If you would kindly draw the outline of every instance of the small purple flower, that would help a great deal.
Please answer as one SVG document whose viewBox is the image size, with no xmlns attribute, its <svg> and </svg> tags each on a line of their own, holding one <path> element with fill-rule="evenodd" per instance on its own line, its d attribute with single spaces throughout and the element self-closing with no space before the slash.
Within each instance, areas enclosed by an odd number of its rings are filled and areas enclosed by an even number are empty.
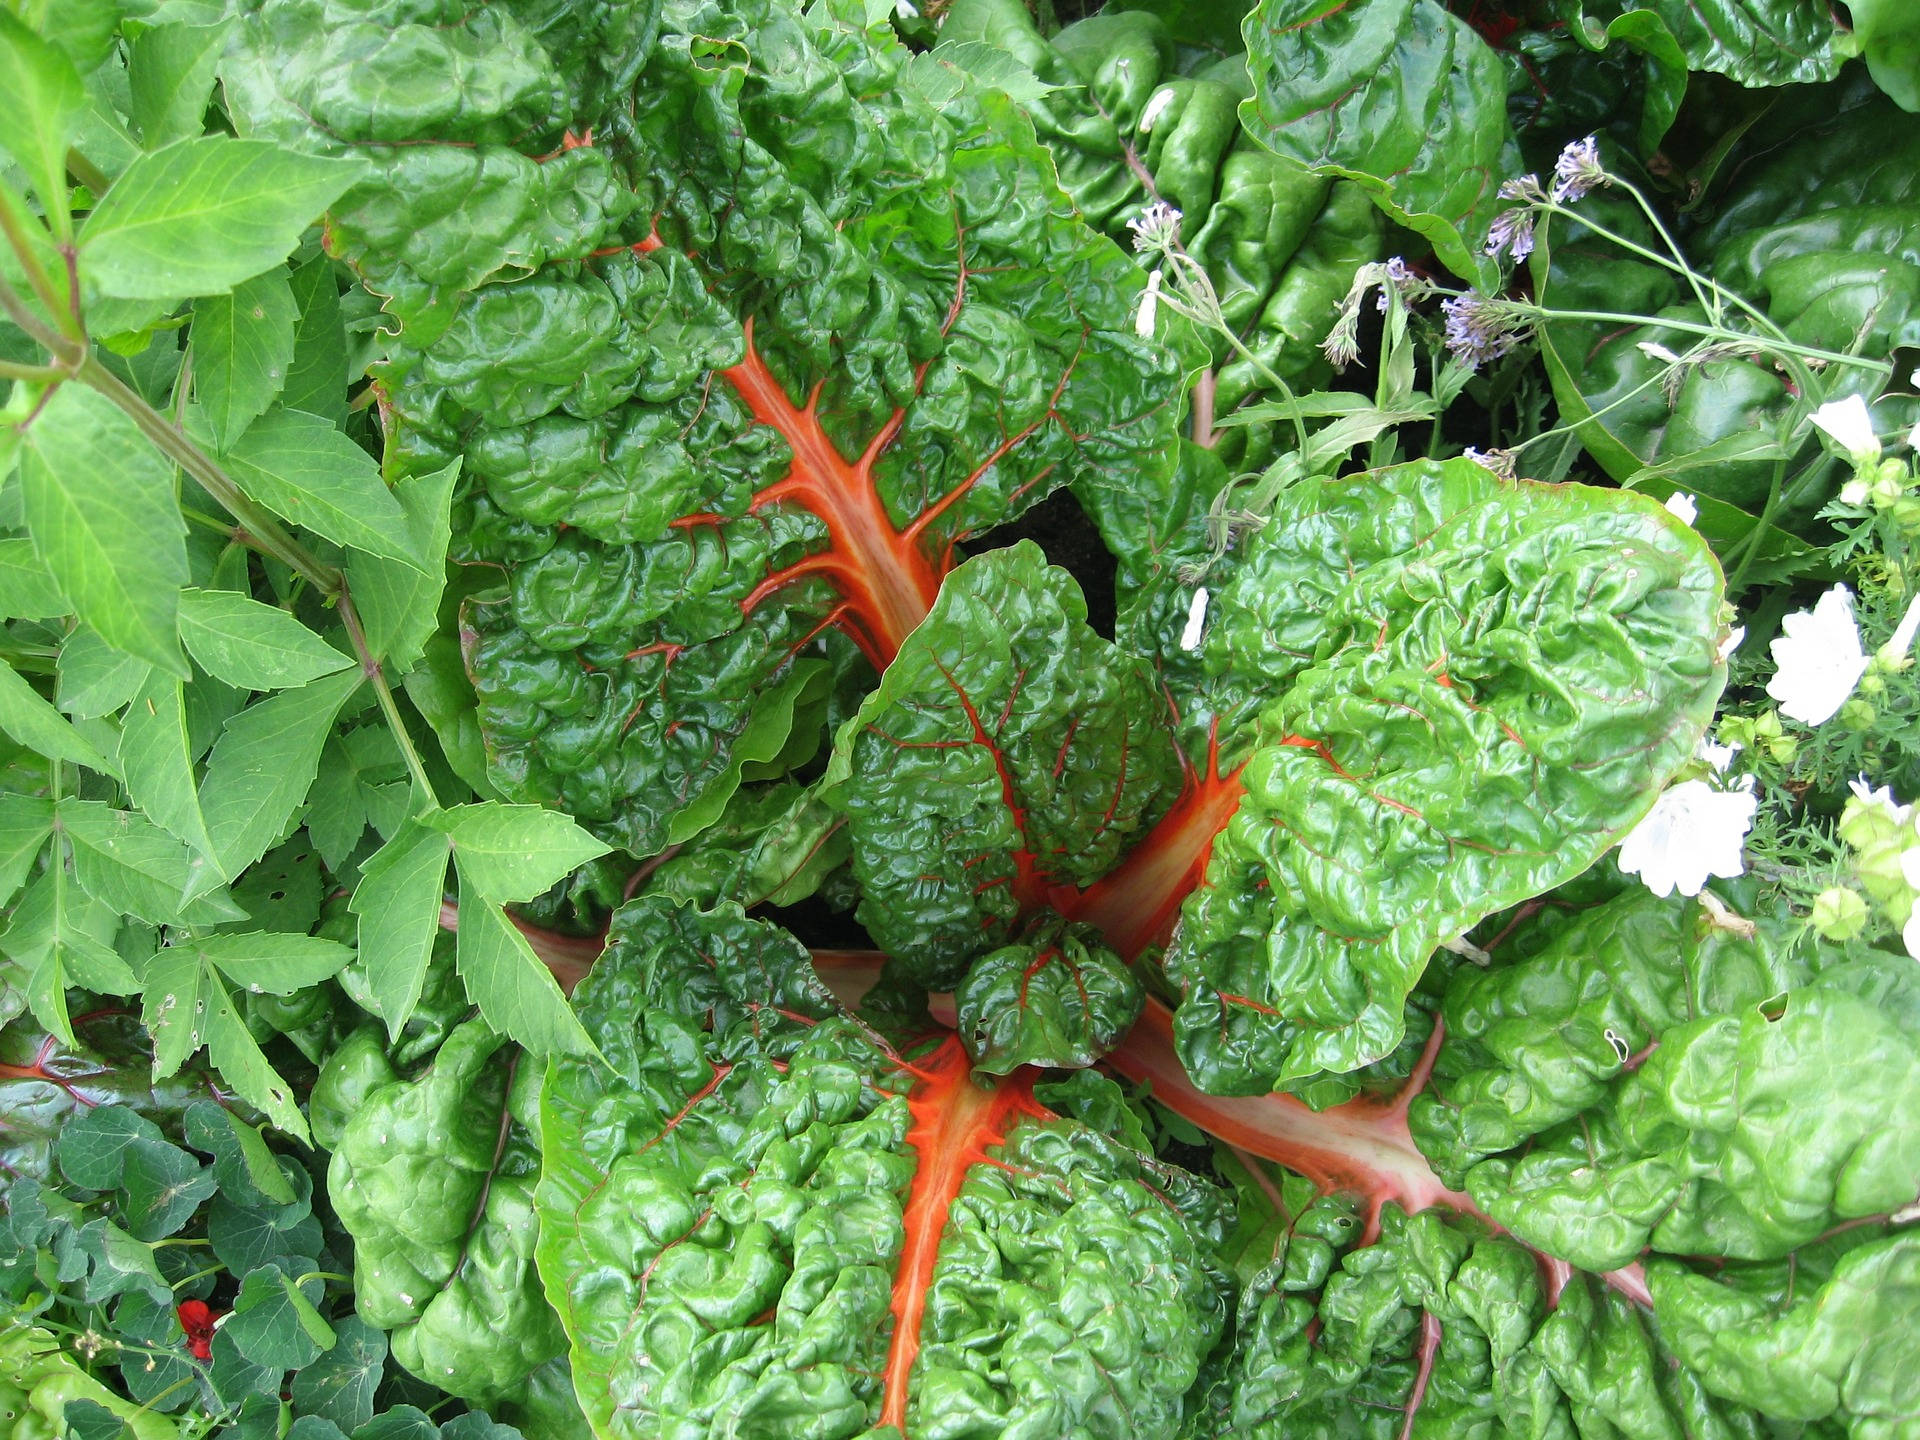
<svg viewBox="0 0 1920 1440">
<path fill-rule="evenodd" d="M 1504 182 L 1498 189 L 1498 198 L 1527 202 L 1539 202 L 1547 196 L 1536 174 L 1529 173 Z"/>
<path fill-rule="evenodd" d="M 1610 178 L 1600 161 L 1596 137 L 1588 136 L 1565 147 L 1556 161 L 1552 199 L 1564 203 L 1580 200 L 1595 187 L 1610 184 Z"/>
<path fill-rule="evenodd" d="M 1509 353 L 1519 341 L 1521 331 L 1511 314 L 1498 303 L 1478 294 L 1470 293 L 1445 300 L 1441 306 L 1445 319 L 1445 345 L 1454 357 L 1473 369 Z"/>
<path fill-rule="evenodd" d="M 1535 218 L 1532 209 L 1514 208 L 1500 213 L 1491 224 L 1484 252 L 1490 256 L 1497 256 L 1510 245 L 1513 259 L 1516 263 L 1526 259 L 1534 247 Z"/>
</svg>

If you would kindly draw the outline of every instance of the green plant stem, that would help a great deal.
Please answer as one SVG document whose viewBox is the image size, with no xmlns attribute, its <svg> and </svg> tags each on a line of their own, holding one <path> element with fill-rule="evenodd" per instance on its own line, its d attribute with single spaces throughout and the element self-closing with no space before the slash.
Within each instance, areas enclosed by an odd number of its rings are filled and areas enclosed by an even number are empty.
<svg viewBox="0 0 1920 1440">
<path fill-rule="evenodd" d="M 1725 594 L 1730 598 L 1740 592 L 1746 575 L 1758 553 L 1761 541 L 1770 527 L 1782 495 L 1787 461 L 1784 457 L 1775 462 L 1768 495 L 1759 516 L 1744 543 L 1739 561 L 1728 576 Z"/>
<path fill-rule="evenodd" d="M 371 649 L 350 594 L 343 580 L 338 595 L 338 610 L 356 653 L 361 656 L 363 669 L 374 688 L 379 705 L 414 783 L 424 795 L 437 804 L 435 790 L 408 732 L 380 663 L 371 658 Z"/>
<path fill-rule="evenodd" d="M 65 159 L 65 165 L 69 174 L 87 188 L 93 195 L 96 201 L 112 184 L 111 179 L 76 148 L 69 147 Z"/>
<path fill-rule="evenodd" d="M 33 382 L 52 382 L 64 378 L 66 372 L 56 366 L 41 366 L 0 361 L 0 379 Z"/>
<path fill-rule="evenodd" d="M 0 186 L 0 229 L 20 263 L 30 286 L 45 308 L 64 330 L 68 324 L 68 305 L 62 301 L 49 274 L 28 242 L 26 227 L 32 221 L 16 210 L 10 190 Z"/>
<path fill-rule="evenodd" d="M 1802 346 L 1792 342 L 1779 342 L 1731 332 L 1722 327 L 1664 318 L 1656 318 L 1619 312 L 1556 309 L 1519 302 L 1506 302 L 1514 313 L 1535 321 L 1578 320 L 1638 327 L 1649 326 L 1697 335 L 1711 340 L 1752 345 L 1787 356 L 1828 364 L 1852 366 L 1885 376 L 1893 372 L 1890 364 L 1843 353 Z"/>
</svg>

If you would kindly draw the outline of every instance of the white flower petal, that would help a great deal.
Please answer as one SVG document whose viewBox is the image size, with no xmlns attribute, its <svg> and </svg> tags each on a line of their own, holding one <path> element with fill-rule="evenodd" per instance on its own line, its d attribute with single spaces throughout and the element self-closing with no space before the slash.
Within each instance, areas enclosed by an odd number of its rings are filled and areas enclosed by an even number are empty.
<svg viewBox="0 0 1920 1440">
<path fill-rule="evenodd" d="M 1871 806 L 1876 805 L 1884 809 L 1896 825 L 1905 823 L 1914 808 L 1910 805 L 1898 805 L 1889 786 L 1870 787 L 1864 774 L 1849 782 L 1850 791 L 1862 804 Z"/>
<path fill-rule="evenodd" d="M 1697 747 L 1696 756 L 1707 763 L 1716 774 L 1724 774 L 1736 753 L 1742 748 L 1739 744 L 1720 745 L 1703 735 Z"/>
<path fill-rule="evenodd" d="M 1692 496 L 1684 492 L 1675 491 L 1665 502 L 1665 508 L 1671 513 L 1688 525 L 1693 525 L 1698 517 L 1697 504 Z"/>
<path fill-rule="evenodd" d="M 1678 364 L 1680 357 L 1669 348 L 1657 342 L 1638 342 L 1635 347 L 1649 358 L 1667 364 Z"/>
<path fill-rule="evenodd" d="M 1908 433 L 1906 440 L 1908 447 L 1913 450 L 1920 451 L 1920 422 L 1918 421 Z"/>
<path fill-rule="evenodd" d="M 1880 445 L 1865 401 L 1859 395 L 1849 395 L 1840 400 L 1827 402 L 1818 408 L 1811 417 L 1813 423 L 1828 434 L 1851 456 L 1878 457 Z"/>
<path fill-rule="evenodd" d="M 1151 131 L 1159 118 L 1173 102 L 1177 93 L 1171 86 L 1158 89 L 1149 100 L 1143 110 L 1137 125 L 1137 131 L 1143 134 Z"/>
<path fill-rule="evenodd" d="M 1737 626 L 1732 629 L 1720 645 L 1717 654 L 1719 661 L 1723 663 L 1737 650 L 1744 641 L 1747 632 L 1745 626 Z"/>
<path fill-rule="evenodd" d="M 1920 960 L 1920 904 L 1916 904 L 1903 930 L 1903 940 L 1909 956 Z"/>
<path fill-rule="evenodd" d="M 1717 791 L 1702 780 L 1689 780 L 1669 788 L 1621 844 L 1617 865 L 1623 873 L 1637 874 L 1654 895 L 1697 895 L 1710 876 L 1732 878 L 1744 873 L 1743 844 L 1757 807 L 1756 796 L 1743 790 Z"/>
<path fill-rule="evenodd" d="M 1136 318 L 1136 332 L 1142 338 L 1150 339 L 1154 337 L 1158 302 L 1163 278 L 1160 270 L 1156 269 L 1149 274 L 1147 285 L 1141 296 L 1139 308 Z"/>
<path fill-rule="evenodd" d="M 1210 598 L 1208 589 L 1203 586 L 1196 589 L 1191 602 L 1186 622 L 1179 643 L 1181 650 L 1191 652 L 1197 650 L 1200 643 Z"/>
<path fill-rule="evenodd" d="M 1853 613 L 1852 593 L 1842 584 L 1823 594 L 1812 611 L 1789 614 L 1782 623 L 1783 635 L 1771 642 L 1771 653 L 1778 670 L 1768 684 L 1766 693 L 1780 704 L 1781 713 L 1809 725 L 1820 725 L 1833 716 L 1850 696 L 1868 666 Z"/>
<path fill-rule="evenodd" d="M 1920 847 L 1905 849 L 1900 855 L 1901 872 L 1909 885 L 1920 891 Z"/>
<path fill-rule="evenodd" d="M 1915 593 L 1882 653 L 1891 652 L 1893 659 L 1906 656 L 1920 630 L 1920 593 Z"/>
</svg>

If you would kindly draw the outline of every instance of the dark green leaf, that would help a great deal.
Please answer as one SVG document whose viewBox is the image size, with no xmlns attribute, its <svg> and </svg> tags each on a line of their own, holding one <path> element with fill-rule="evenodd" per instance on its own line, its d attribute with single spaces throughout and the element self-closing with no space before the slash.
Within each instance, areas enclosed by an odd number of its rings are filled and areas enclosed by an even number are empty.
<svg viewBox="0 0 1920 1440">
<path fill-rule="evenodd" d="M 1248 21 L 1248 60 L 1255 91 L 1241 113 L 1251 135 L 1287 160 L 1355 181 L 1401 222 L 1424 236 L 1448 269 L 1471 279 L 1493 278 L 1480 244 L 1497 206 L 1500 182 L 1518 174 L 1523 165 L 1506 113 L 1506 72 L 1498 57 L 1471 27 L 1436 0 L 1367 0 L 1331 6 L 1324 0 L 1263 0 Z"/>
<path fill-rule="evenodd" d="M 211 1102 L 198 1102 L 188 1108 L 185 1117 L 185 1136 L 190 1145 L 213 1155 L 213 1170 L 222 1192 L 244 1204 L 254 1200 L 286 1206 L 294 1203 L 295 1195 L 272 1152 L 256 1130 L 225 1107 Z"/>
<path fill-rule="evenodd" d="M 365 172 L 362 162 L 298 154 L 265 141 L 210 136 L 180 141 L 134 159 L 93 211 L 79 234 L 81 270 L 107 296 L 162 299 L 220 294 L 285 259 L 306 227 Z"/>
<path fill-rule="evenodd" d="M 165 1143 L 156 1124 L 125 1105 L 104 1105 L 80 1112 L 63 1129 L 56 1148 L 62 1173 L 70 1183 L 86 1190 L 111 1191 L 120 1185 L 129 1150 L 141 1145 Z"/>
<path fill-rule="evenodd" d="M 51 832 L 53 817 L 52 801 L 39 797 L 8 793 L 0 795 L 0 906 L 9 903 L 22 885 Z"/>
<path fill-rule="evenodd" d="M 304 1287 L 295 1285 L 295 1277 L 271 1264 L 249 1272 L 243 1280 L 230 1316 L 223 1327 L 244 1356 L 257 1364 L 283 1370 L 304 1368 L 334 1344 L 335 1333 L 314 1306 L 322 1293 L 321 1281 L 311 1279 Z"/>
<path fill-rule="evenodd" d="M 63 1420 L 74 1440 L 137 1440 L 129 1424 L 112 1410 L 94 1400 L 82 1398 L 66 1401 L 63 1412 Z"/>
<path fill-rule="evenodd" d="M 309 1138 L 306 1123 L 286 1081 L 274 1069 L 233 1008 L 229 994 L 216 976 L 203 972 L 201 991 L 205 1010 L 199 1024 L 211 1061 L 236 1094 L 259 1109 L 280 1129 L 304 1142 Z"/>
<path fill-rule="evenodd" d="M 121 1220 L 135 1239 L 151 1242 L 170 1236 L 182 1228 L 217 1187 L 214 1175 L 186 1151 L 164 1141 L 145 1140 L 132 1143 L 126 1148 L 120 1186 Z"/>
<path fill-rule="evenodd" d="M 1145 996 L 1142 984 L 1090 926 L 1066 924 L 1055 919 L 1036 926 L 1018 942 L 993 951 L 976 962 L 958 987 L 956 1029 L 977 1068 L 1003 1075 L 1024 1064 L 1056 1068 L 1091 1066 L 1122 1037 L 1140 1015 Z"/>
<path fill-rule="evenodd" d="M 282 399 L 287 409 L 318 415 L 336 424 L 344 424 L 347 416 L 346 387 L 348 382 L 346 341 L 332 261 L 323 253 L 292 271 L 291 289 L 299 310 L 293 357 Z"/>
<path fill-rule="evenodd" d="M 344 1429 L 352 1432 L 372 1420 L 375 1394 L 382 1377 L 389 1346 L 385 1334 L 352 1314 L 335 1323 L 336 1342 L 330 1350 L 294 1376 L 291 1389 L 294 1404 L 302 1414 L 330 1419 Z"/>
</svg>

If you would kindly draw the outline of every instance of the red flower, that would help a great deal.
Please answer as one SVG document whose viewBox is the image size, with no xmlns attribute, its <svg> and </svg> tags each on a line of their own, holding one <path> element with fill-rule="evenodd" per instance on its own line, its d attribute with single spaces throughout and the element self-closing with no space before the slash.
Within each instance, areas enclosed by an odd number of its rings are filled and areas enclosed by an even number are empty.
<svg viewBox="0 0 1920 1440">
<path fill-rule="evenodd" d="M 207 1362 L 211 1357 L 211 1343 L 214 1333 L 216 1314 L 204 1301 L 193 1299 L 181 1303 L 177 1308 L 178 1321 L 187 1338 L 188 1350 L 197 1359 Z"/>
</svg>

